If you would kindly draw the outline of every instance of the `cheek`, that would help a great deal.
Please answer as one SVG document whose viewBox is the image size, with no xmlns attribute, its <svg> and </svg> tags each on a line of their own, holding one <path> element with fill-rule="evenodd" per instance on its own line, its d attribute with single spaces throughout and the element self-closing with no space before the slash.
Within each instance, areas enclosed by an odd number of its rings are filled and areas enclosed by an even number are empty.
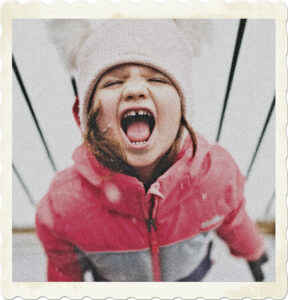
<svg viewBox="0 0 288 300">
<path fill-rule="evenodd" d="M 174 127 L 178 129 L 180 121 L 181 115 L 181 106 L 180 99 L 178 95 L 179 94 L 171 94 L 166 97 L 165 97 L 162 102 L 161 107 L 161 117 L 165 120 L 167 124 L 170 128 L 174 128 Z"/>
<path fill-rule="evenodd" d="M 97 118 L 97 123 L 100 129 L 105 129 L 110 123 L 112 126 L 112 123 L 116 122 L 117 110 L 116 112 L 117 108 L 116 101 L 113 101 L 113 98 L 111 97 L 98 96 L 95 100 L 97 101 L 96 104 L 97 106 L 97 103 L 101 103 L 100 108 L 99 114 Z"/>
</svg>

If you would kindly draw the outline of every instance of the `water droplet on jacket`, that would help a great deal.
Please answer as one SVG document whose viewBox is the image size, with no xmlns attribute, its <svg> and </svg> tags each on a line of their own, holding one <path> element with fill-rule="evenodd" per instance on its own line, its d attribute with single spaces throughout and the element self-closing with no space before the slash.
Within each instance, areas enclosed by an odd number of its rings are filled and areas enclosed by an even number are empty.
<svg viewBox="0 0 288 300">
<path fill-rule="evenodd" d="M 110 183 L 106 183 L 104 187 L 104 191 L 107 198 L 109 202 L 114 203 L 114 204 L 120 202 L 121 198 L 121 193 L 118 187 L 114 184 Z"/>
</svg>

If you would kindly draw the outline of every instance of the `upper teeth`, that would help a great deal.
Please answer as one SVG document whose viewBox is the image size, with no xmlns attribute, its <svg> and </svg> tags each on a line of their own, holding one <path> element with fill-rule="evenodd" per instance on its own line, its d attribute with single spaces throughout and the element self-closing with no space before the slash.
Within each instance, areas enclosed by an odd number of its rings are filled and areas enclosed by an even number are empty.
<svg viewBox="0 0 288 300">
<path fill-rule="evenodd" d="M 132 110 L 127 112 L 126 112 L 123 117 L 124 118 L 130 116 L 141 115 L 145 115 L 152 116 L 151 113 L 145 110 L 140 110 L 134 111 L 136 110 Z"/>
</svg>

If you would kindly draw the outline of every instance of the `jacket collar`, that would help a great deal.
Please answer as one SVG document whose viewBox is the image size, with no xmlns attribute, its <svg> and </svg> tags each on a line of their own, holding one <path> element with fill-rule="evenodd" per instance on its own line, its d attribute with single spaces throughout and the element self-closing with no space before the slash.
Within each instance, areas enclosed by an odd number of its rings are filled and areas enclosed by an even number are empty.
<svg viewBox="0 0 288 300">
<path fill-rule="evenodd" d="M 133 177 L 119 173 L 111 174 L 110 170 L 102 166 L 88 149 L 83 144 L 74 151 L 73 158 L 75 162 L 74 169 L 92 185 L 96 187 L 100 192 L 101 200 L 106 207 L 118 213 L 125 214 L 131 216 L 143 216 L 143 206 L 147 211 L 150 204 L 151 195 L 157 196 L 159 200 L 159 206 L 158 215 L 164 215 L 177 206 L 192 193 L 192 188 L 195 183 L 196 178 L 203 177 L 209 168 L 210 162 L 209 144 L 201 135 L 197 134 L 198 147 L 195 157 L 192 159 L 192 143 L 189 136 L 187 136 L 177 156 L 173 165 L 153 183 L 146 194 L 142 182 Z"/>
</svg>

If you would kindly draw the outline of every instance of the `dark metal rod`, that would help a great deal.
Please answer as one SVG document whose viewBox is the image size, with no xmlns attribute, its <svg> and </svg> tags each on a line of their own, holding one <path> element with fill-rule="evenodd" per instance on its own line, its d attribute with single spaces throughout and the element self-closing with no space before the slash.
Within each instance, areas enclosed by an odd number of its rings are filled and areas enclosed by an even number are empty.
<svg viewBox="0 0 288 300">
<path fill-rule="evenodd" d="M 28 198 L 30 203 L 34 206 L 36 206 L 37 205 L 32 196 L 30 192 L 19 173 L 13 162 L 12 161 L 12 166 L 13 170 L 21 185 Z"/>
<path fill-rule="evenodd" d="M 249 176 L 253 165 L 258 152 L 260 146 L 264 135 L 268 124 L 272 114 L 275 104 L 275 94 L 268 113 L 263 127 L 262 130 L 262 131 L 258 140 L 258 142 L 252 158 L 247 172 L 246 175 L 247 180 Z"/>
<path fill-rule="evenodd" d="M 75 97 L 79 96 L 78 95 L 77 87 L 75 77 L 71 77 L 71 80 L 74 93 Z"/>
<path fill-rule="evenodd" d="M 223 123 L 227 106 L 230 92 L 233 80 L 236 67 L 239 53 L 240 51 L 242 40 L 244 33 L 247 20 L 242 18 L 239 22 L 238 31 L 236 39 L 232 61 L 227 85 L 226 90 L 224 101 L 224 103 L 222 109 L 221 117 L 218 129 L 216 140 L 218 142 L 220 138 Z"/>
<path fill-rule="evenodd" d="M 13 69 L 17 79 L 20 86 L 25 99 L 36 126 L 39 134 L 41 138 L 42 142 L 44 146 L 49 159 L 52 167 L 55 172 L 56 170 L 56 166 L 53 159 L 51 155 L 47 144 L 45 140 L 44 136 L 40 127 L 36 116 L 30 100 L 25 87 L 19 71 L 15 60 L 13 54 L 12 56 L 12 63 Z"/>
</svg>

